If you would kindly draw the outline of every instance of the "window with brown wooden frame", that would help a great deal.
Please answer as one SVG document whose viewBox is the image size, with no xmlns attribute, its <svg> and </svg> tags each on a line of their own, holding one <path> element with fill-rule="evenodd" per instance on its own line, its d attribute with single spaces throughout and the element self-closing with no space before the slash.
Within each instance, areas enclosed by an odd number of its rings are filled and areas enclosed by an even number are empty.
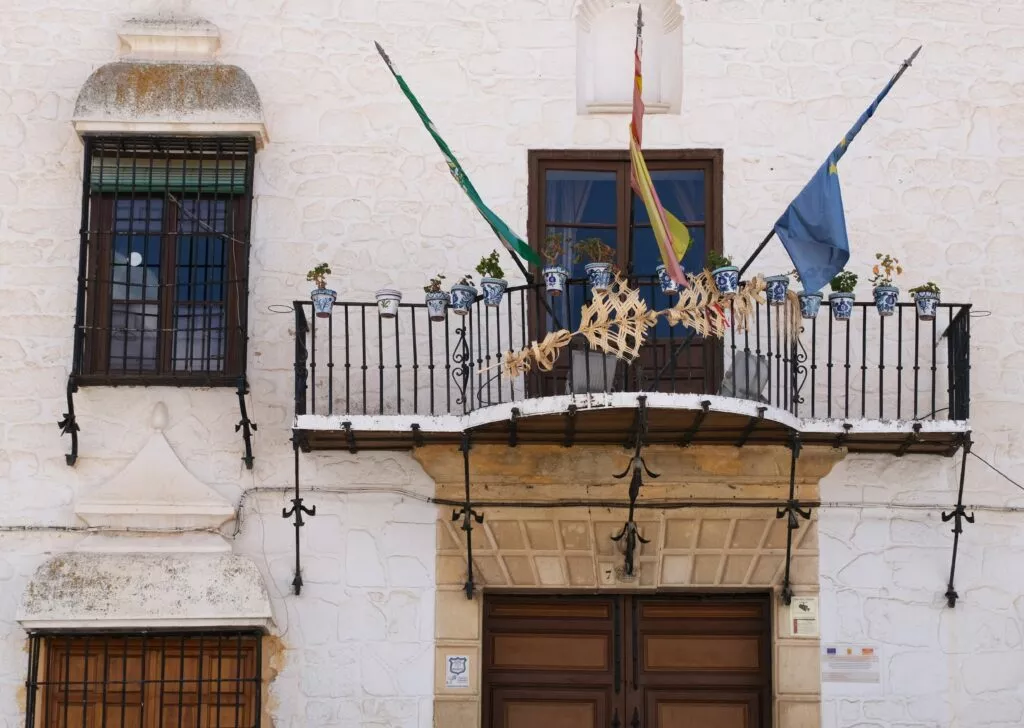
<svg viewBox="0 0 1024 728">
<path fill-rule="evenodd" d="M 34 635 L 31 640 L 26 728 L 154 728 L 180 725 L 192 728 L 258 728 L 260 724 L 261 684 L 261 635 L 250 632 L 203 633 L 100 634 L 64 634 Z"/>
<path fill-rule="evenodd" d="M 86 139 L 82 237 L 82 257 L 75 359 L 76 380 L 82 384 L 172 384 L 234 387 L 245 366 L 247 287 L 254 142 L 250 139 L 135 138 L 95 137 Z"/>
<path fill-rule="evenodd" d="M 553 234 L 563 243 L 559 262 L 578 283 L 569 285 L 566 295 L 548 302 L 554 311 L 531 314 L 532 332 L 538 338 L 558 326 L 573 330 L 579 325 L 579 311 L 589 295 L 583 270 L 587 260 L 574 255 L 575 244 L 594 237 L 613 249 L 616 268 L 630 276 L 649 306 L 661 310 L 675 301 L 659 289 L 654 269 L 662 262 L 645 207 L 630 189 L 630 165 L 627 150 L 534 150 L 529 155 L 529 238 L 537 249 Z M 721 149 L 690 150 L 652 150 L 644 152 L 656 190 L 665 208 L 687 226 L 693 242 L 682 262 L 684 269 L 692 273 L 702 270 L 708 250 L 722 252 L 722 222 L 723 154 Z M 632 379 L 619 371 L 613 389 L 652 389 L 675 392 L 715 392 L 721 373 L 721 352 L 717 342 L 707 342 L 689 335 L 689 330 L 660 320 L 643 350 L 639 366 L 632 367 Z M 538 377 L 527 384 L 548 394 L 565 394 L 568 363 L 563 363 L 550 376 Z M 588 381 L 594 379 L 588 365 Z M 630 223 L 634 232 L 630 246 Z"/>
</svg>

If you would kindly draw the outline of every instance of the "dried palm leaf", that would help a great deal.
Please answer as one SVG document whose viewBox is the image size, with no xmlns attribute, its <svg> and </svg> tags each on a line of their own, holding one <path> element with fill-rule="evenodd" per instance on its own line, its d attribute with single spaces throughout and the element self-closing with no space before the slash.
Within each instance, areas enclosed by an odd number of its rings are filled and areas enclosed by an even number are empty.
<svg viewBox="0 0 1024 728">
<path fill-rule="evenodd" d="M 649 330 L 657 321 L 658 313 L 649 309 L 637 290 L 629 287 L 624 278 L 620 274 L 608 291 L 595 294 L 593 300 L 581 308 L 581 323 L 576 333 L 585 337 L 592 348 L 615 356 L 628 362 L 636 358 Z"/>
</svg>

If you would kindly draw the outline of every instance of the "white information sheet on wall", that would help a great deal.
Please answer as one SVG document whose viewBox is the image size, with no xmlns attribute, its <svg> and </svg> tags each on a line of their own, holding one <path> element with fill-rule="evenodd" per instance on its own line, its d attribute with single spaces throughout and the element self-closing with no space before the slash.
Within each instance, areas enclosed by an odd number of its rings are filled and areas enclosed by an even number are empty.
<svg viewBox="0 0 1024 728">
<path fill-rule="evenodd" d="M 856 644 L 823 644 L 821 648 L 821 677 L 823 685 L 828 685 L 836 692 L 874 692 L 882 688 L 882 677 L 880 648 L 876 645 Z"/>
</svg>

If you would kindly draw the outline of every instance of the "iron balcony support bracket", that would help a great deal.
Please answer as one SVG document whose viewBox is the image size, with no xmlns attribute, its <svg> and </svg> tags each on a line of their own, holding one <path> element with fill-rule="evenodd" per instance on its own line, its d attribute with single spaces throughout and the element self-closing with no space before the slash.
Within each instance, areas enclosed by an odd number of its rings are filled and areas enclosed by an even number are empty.
<svg viewBox="0 0 1024 728">
<path fill-rule="evenodd" d="M 736 447 L 741 448 L 745 445 L 750 436 L 759 423 L 763 421 L 764 415 L 767 409 L 765 406 L 757 406 L 757 415 L 750 417 L 749 421 L 740 435 L 736 443 Z"/>
<path fill-rule="evenodd" d="M 81 430 L 77 423 L 75 413 L 73 395 L 79 390 L 73 374 L 68 379 L 66 391 L 67 405 L 68 411 L 63 414 L 63 419 L 57 423 L 62 436 L 69 433 L 71 440 L 71 451 L 65 455 L 66 464 L 72 467 L 76 464 L 78 456 L 78 432 Z"/>
<path fill-rule="evenodd" d="M 294 578 L 292 582 L 294 594 L 300 595 L 303 584 L 301 568 L 300 529 L 306 524 L 302 515 L 307 515 L 312 517 L 316 515 L 316 505 L 308 508 L 303 505 L 303 499 L 300 494 L 300 460 L 299 456 L 300 440 L 298 433 L 293 433 L 294 468 L 295 482 L 294 496 L 291 500 L 293 506 L 289 509 L 282 509 L 282 518 L 290 518 L 294 516 L 295 540 L 295 561 Z"/>
<path fill-rule="evenodd" d="M 837 449 L 842 448 L 845 444 L 849 436 L 849 433 L 853 426 L 851 423 L 846 422 L 842 423 L 843 431 L 837 435 L 835 442 L 833 447 Z"/>
<path fill-rule="evenodd" d="M 253 466 L 254 458 L 252 450 L 252 432 L 258 430 L 257 424 L 249 419 L 244 397 L 249 391 L 248 385 L 244 375 L 238 379 L 237 392 L 241 419 L 235 427 L 235 433 L 241 431 L 245 449 L 245 453 L 242 458 L 248 470 L 252 470 Z"/>
<path fill-rule="evenodd" d="M 566 419 L 565 426 L 565 430 L 563 442 L 563 447 L 569 448 L 574 445 L 575 437 L 575 417 L 578 407 L 574 404 L 570 404 L 564 414 Z"/>
<path fill-rule="evenodd" d="M 414 448 L 418 448 L 424 446 L 424 440 L 420 424 L 414 422 L 411 426 Z"/>
<path fill-rule="evenodd" d="M 464 585 L 464 590 L 468 600 L 472 600 L 475 589 L 473 566 L 472 541 L 473 521 L 479 524 L 484 523 L 484 516 L 472 508 L 470 481 L 470 467 L 469 452 L 471 447 L 470 434 L 463 430 L 460 448 L 463 454 L 464 466 L 464 502 L 462 508 L 453 511 L 452 522 L 462 519 L 462 523 L 460 527 L 466 534 L 467 557 L 467 579 Z"/>
<path fill-rule="evenodd" d="M 640 533 L 634 518 L 636 502 L 643 484 L 643 472 L 653 479 L 661 476 L 651 471 L 646 464 L 642 456 L 642 449 L 646 442 L 648 427 L 648 415 L 646 405 L 646 396 L 641 395 L 637 399 L 638 406 L 634 423 L 634 452 L 625 470 L 621 473 L 614 475 L 614 479 L 623 479 L 632 472 L 629 491 L 629 508 L 627 520 L 620 532 L 610 538 L 615 543 L 623 542 L 624 552 L 624 574 L 630 577 L 634 575 L 636 550 L 639 544 L 650 543 Z"/>
<path fill-rule="evenodd" d="M 802 445 L 799 433 L 793 430 L 790 434 L 789 446 L 791 450 L 791 460 L 789 494 L 785 507 L 777 510 L 776 519 L 787 517 L 786 559 L 781 594 L 782 603 L 787 606 L 791 604 L 793 594 L 790 581 L 791 577 L 791 563 L 794 531 L 800 528 L 799 517 L 809 521 L 811 517 L 811 509 L 801 509 L 796 498 L 795 485 L 795 472 Z"/>
<path fill-rule="evenodd" d="M 897 457 L 903 457 L 910 449 L 914 444 L 921 441 L 920 432 L 922 428 L 922 422 L 915 422 L 913 425 L 913 430 L 901 444 L 896 454 Z"/>
<path fill-rule="evenodd" d="M 508 445 L 511 449 L 517 447 L 518 443 L 518 421 L 521 415 L 521 410 L 517 407 L 513 407 L 511 410 L 511 414 L 509 422 L 509 436 Z"/>
<path fill-rule="evenodd" d="M 680 443 L 680 447 L 688 447 L 692 442 L 703 423 L 709 412 L 711 403 L 708 399 L 701 402 L 701 411 L 696 416 L 692 425 L 684 434 Z"/>
<path fill-rule="evenodd" d="M 957 503 L 953 511 L 947 513 L 942 511 L 941 518 L 944 523 L 953 520 L 954 524 L 952 531 L 954 535 L 953 550 L 948 585 L 945 595 L 948 608 L 954 608 L 959 596 L 954 586 L 954 581 L 960 534 L 963 530 L 963 520 L 972 525 L 975 521 L 975 514 L 968 515 L 963 504 L 963 498 L 967 458 L 971 454 L 972 440 L 968 437 L 963 444 L 963 456 L 960 474 Z"/>
<path fill-rule="evenodd" d="M 345 421 L 341 423 L 345 432 L 347 445 L 350 453 L 354 454 L 358 452 L 358 449 L 354 432 L 350 421 Z"/>
</svg>

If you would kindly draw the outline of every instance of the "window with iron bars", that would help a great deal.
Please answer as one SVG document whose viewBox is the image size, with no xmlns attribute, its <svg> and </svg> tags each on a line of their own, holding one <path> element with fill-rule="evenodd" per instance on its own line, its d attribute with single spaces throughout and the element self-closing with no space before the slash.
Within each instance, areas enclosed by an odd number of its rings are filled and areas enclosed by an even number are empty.
<svg viewBox="0 0 1024 728">
<path fill-rule="evenodd" d="M 247 289 L 254 141 L 247 138 L 210 139 L 154 137 L 134 138 L 92 137 L 86 139 L 75 371 L 79 384 L 129 383 L 234 386 L 244 369 L 247 315 Z"/>
<path fill-rule="evenodd" d="M 26 706 L 26 728 L 259 728 L 261 707 L 261 637 L 256 632 L 210 632 L 206 633 L 98 634 L 65 634 L 32 635 Z"/>
</svg>

